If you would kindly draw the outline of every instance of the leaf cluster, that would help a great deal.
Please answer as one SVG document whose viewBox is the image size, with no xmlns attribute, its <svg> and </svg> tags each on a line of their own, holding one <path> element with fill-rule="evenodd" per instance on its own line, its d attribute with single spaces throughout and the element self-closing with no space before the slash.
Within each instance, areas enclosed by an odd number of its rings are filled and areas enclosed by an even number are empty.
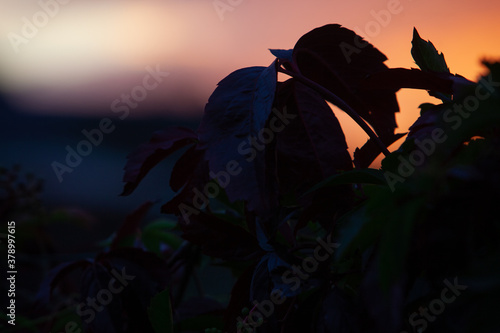
<svg viewBox="0 0 500 333">
<path fill-rule="evenodd" d="M 276 58 L 270 65 L 238 69 L 220 81 L 205 107 L 204 116 L 198 129 L 171 128 L 156 132 L 151 139 L 129 155 L 125 170 L 123 195 L 130 195 L 152 168 L 176 151 L 183 150 L 170 175 L 170 186 L 177 194 L 161 206 L 161 212 L 175 216 L 176 222 L 157 221 L 141 229 L 139 222 L 152 204 L 146 204 L 130 216 L 98 257 L 57 268 L 45 291 L 50 293 L 67 269 L 78 266 L 87 282 L 82 295 L 117 266 L 120 257 L 143 277 L 144 290 L 132 289 L 119 304 L 127 304 L 126 297 L 133 297 L 146 307 L 105 312 L 102 318 L 119 332 L 116 315 L 136 317 L 130 311 L 142 312 L 142 332 L 222 331 L 227 332 L 412 332 L 492 332 L 500 328 L 493 315 L 499 310 L 496 300 L 500 295 L 499 244 L 497 240 L 499 232 L 500 158 L 500 63 L 485 63 L 488 73 L 476 83 L 451 73 L 442 54 L 414 30 L 411 53 L 419 69 L 387 68 L 385 55 L 352 31 L 333 23 L 313 30 L 301 37 L 291 50 L 270 50 Z M 204 259 L 210 257 L 211 263 L 229 268 L 236 279 L 226 305 L 203 296 L 194 301 L 182 299 L 185 283 L 172 283 L 181 266 L 187 280 Z M 398 107 L 396 92 L 403 88 L 423 89 L 438 100 L 437 104 L 423 104 L 421 115 L 411 127 L 402 145 L 392 153 L 386 148 L 407 133 L 395 133 Z M 370 137 L 366 144 L 356 149 L 353 158 L 348 152 L 344 132 L 330 105 L 349 115 Z M 443 295 L 444 281 L 458 280 L 468 288 L 430 321 L 421 311 Z M 386 154 L 381 169 L 368 168 L 380 153 Z M 105 332 L 102 328 L 90 324 L 88 332 Z"/>
</svg>

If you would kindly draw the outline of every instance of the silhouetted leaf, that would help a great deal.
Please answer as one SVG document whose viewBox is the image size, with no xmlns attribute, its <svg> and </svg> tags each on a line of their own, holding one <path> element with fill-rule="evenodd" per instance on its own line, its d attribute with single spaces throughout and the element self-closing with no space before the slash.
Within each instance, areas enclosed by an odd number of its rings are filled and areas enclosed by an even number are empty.
<svg viewBox="0 0 500 333">
<path fill-rule="evenodd" d="M 291 62 L 293 61 L 293 50 L 291 49 L 286 50 L 284 49 L 270 49 L 270 51 L 273 55 L 279 59 L 285 60 Z"/>
<path fill-rule="evenodd" d="M 350 186 L 345 186 L 329 193 L 311 196 L 303 196 L 310 188 L 326 178 L 339 172 L 352 169 L 352 163 L 341 127 L 335 115 L 323 98 L 315 91 L 294 79 L 289 79 L 279 87 L 276 102 L 278 110 L 292 119 L 289 124 L 276 134 L 275 152 L 268 157 L 269 164 L 274 163 L 276 169 L 275 176 L 282 204 L 287 207 L 302 206 L 304 210 L 294 230 L 294 234 L 311 220 L 321 223 L 327 230 L 334 222 L 332 217 L 349 206 L 351 191 Z"/>
<path fill-rule="evenodd" d="M 343 132 L 338 121 L 330 107 L 318 93 L 303 84 L 290 79 L 280 87 L 277 103 L 280 110 L 294 118 L 283 130 L 277 133 L 276 151 L 277 169 L 277 175 L 281 193 L 289 193 L 296 190 L 298 195 L 302 194 L 318 182 L 342 170 L 352 169 L 352 164 Z"/>
<path fill-rule="evenodd" d="M 241 312 L 244 307 L 250 306 L 252 300 L 250 298 L 250 287 L 254 272 L 255 265 L 251 265 L 241 274 L 236 282 L 232 288 L 230 300 L 226 310 L 225 318 L 225 324 L 224 331 L 229 333 L 237 332 L 237 327 L 238 321 L 242 323 L 245 319 L 245 317 Z"/>
<path fill-rule="evenodd" d="M 269 210 L 269 203 L 266 199 L 267 195 L 264 177 L 265 173 L 265 167 L 263 159 L 265 146 L 259 145 L 260 150 L 252 147 L 252 138 L 259 140 L 271 111 L 275 93 L 277 77 L 276 67 L 274 62 L 268 67 L 251 67 L 238 70 L 232 73 L 222 80 L 211 96 L 205 108 L 205 113 L 198 131 L 200 140 L 200 147 L 206 150 L 205 158 L 208 162 L 211 175 L 216 175 L 229 169 L 235 170 L 223 188 L 231 201 L 244 200 L 248 203 L 248 210 Z"/>
<path fill-rule="evenodd" d="M 150 251 L 154 252 L 158 254 L 162 253 L 162 245 L 165 244 L 169 246 L 174 250 L 180 247 L 182 240 L 178 235 L 172 232 L 172 230 L 177 224 L 176 222 L 163 219 L 161 219 L 154 222 L 150 223 L 142 230 L 141 239 L 145 247 Z"/>
<path fill-rule="evenodd" d="M 379 251 L 379 262 L 380 282 L 383 289 L 388 291 L 392 285 L 396 283 L 406 269 L 408 264 L 408 254 L 414 231 L 415 225 L 425 210 L 425 197 L 421 197 L 411 201 L 406 201 L 403 205 L 399 202 L 392 203 L 386 206 L 386 212 L 390 212 L 390 214 L 384 214 L 387 219 L 386 225 L 382 234 Z"/>
<path fill-rule="evenodd" d="M 102 253 L 97 256 L 92 264 L 82 275 L 82 282 L 81 295 L 82 299 L 95 298 L 100 291 L 109 288 L 109 284 L 113 281 L 115 287 L 122 286 L 121 291 L 113 294 L 111 302 L 106 305 L 106 311 L 95 312 L 95 318 L 87 323 L 90 329 L 97 333 L 104 332 L 122 332 L 126 326 L 128 331 L 153 332 L 146 310 L 151 301 L 152 297 L 165 288 L 170 279 L 166 264 L 154 254 L 131 248 L 123 248 L 106 253 Z"/>
<path fill-rule="evenodd" d="M 268 260 L 272 253 L 266 253 L 255 267 L 250 286 L 250 290 L 249 299 L 254 300 L 261 301 L 259 300 L 267 299 L 270 293 L 271 289 L 271 284 L 270 273 L 268 267 Z"/>
<path fill-rule="evenodd" d="M 181 191 L 173 198 L 161 207 L 161 213 L 180 215 L 187 224 L 191 215 L 195 214 L 204 208 L 208 203 L 209 199 L 205 191 L 205 187 L 209 181 L 209 175 L 208 162 L 204 158 L 205 151 L 195 148 L 189 150 L 181 157 L 182 161 L 175 164 L 171 175 L 171 185 L 173 189 L 183 186 Z M 224 191 L 217 185 L 218 192 Z M 179 177 L 174 181 L 172 177 Z"/>
<path fill-rule="evenodd" d="M 197 215 L 193 215 L 188 224 L 181 221 L 180 225 L 183 232 L 182 237 L 194 244 L 200 245 L 205 255 L 233 261 L 249 260 L 257 256 L 261 252 L 256 237 L 248 232 L 242 226 L 237 226 L 214 215 L 201 212 Z"/>
<path fill-rule="evenodd" d="M 200 150 L 197 146 L 193 146 L 186 151 L 177 161 L 174 166 L 171 173 L 170 180 L 169 184 L 173 191 L 177 192 L 185 185 L 194 177 L 196 177 L 196 171 L 199 164 L 203 157 L 204 151 Z"/>
<path fill-rule="evenodd" d="M 263 225 L 263 221 L 259 220 L 257 220 L 256 225 L 256 237 L 259 245 L 261 249 L 265 251 L 270 252 L 274 250 L 273 246 L 270 244 L 268 235 L 266 233 Z"/>
<path fill-rule="evenodd" d="M 127 216 L 125 220 L 117 231 L 115 236 L 110 246 L 111 250 L 115 249 L 119 247 L 133 247 L 139 235 L 140 228 L 140 224 L 145 216 L 153 205 L 153 202 L 147 201 L 132 213 Z"/>
<path fill-rule="evenodd" d="M 442 73 L 450 74 L 450 70 L 447 66 L 443 53 L 439 53 L 430 41 L 424 41 L 419 35 L 416 29 L 414 27 L 413 34 L 411 54 L 417 65 L 425 72 Z M 431 96 L 441 99 L 444 102 L 451 101 L 451 93 L 446 93 L 439 90 L 432 89 L 428 89 Z"/>
<path fill-rule="evenodd" d="M 82 270 L 89 266 L 92 262 L 88 260 L 78 260 L 73 262 L 68 262 L 62 263 L 58 265 L 50 270 L 48 275 L 42 282 L 37 293 L 36 298 L 42 304 L 49 304 L 51 297 L 53 291 L 64 278 L 69 274 L 77 269 Z"/>
<path fill-rule="evenodd" d="M 183 332 L 188 331 L 197 331 L 205 332 L 205 329 L 210 328 L 214 328 L 223 329 L 224 324 L 223 319 L 224 312 L 226 312 L 223 305 L 213 299 L 206 297 L 196 297 L 188 300 L 176 308 L 176 314 L 178 318 L 175 325 L 175 331 Z"/>
<path fill-rule="evenodd" d="M 385 185 L 386 181 L 382 171 L 374 169 L 355 169 L 353 170 L 345 171 L 341 173 L 331 176 L 324 180 L 319 183 L 310 189 L 306 194 L 307 194 L 321 188 L 328 187 L 345 184 L 368 184 Z"/>
<path fill-rule="evenodd" d="M 154 133 L 149 143 L 144 144 L 140 146 L 133 152 L 128 155 L 128 160 L 125 168 L 125 173 L 123 179 L 126 183 L 122 195 L 128 195 L 132 193 L 144 177 L 155 165 L 177 150 L 185 146 L 196 142 L 197 136 L 192 130 L 178 127 L 174 127 L 166 130 Z"/>
<path fill-rule="evenodd" d="M 180 216 L 187 222 L 189 222 L 189 217 L 199 211 L 208 204 L 207 193 L 203 194 L 206 185 L 209 181 L 209 176 L 208 163 L 204 158 L 205 151 L 198 148 L 198 146 L 193 146 L 184 153 L 175 164 L 172 171 L 170 179 L 170 186 L 175 191 L 181 190 L 177 195 L 161 207 L 162 213 L 173 214 Z M 217 186 L 218 192 L 222 192 L 221 188 Z M 204 202 L 199 204 L 200 200 Z"/>
<path fill-rule="evenodd" d="M 279 63 L 283 65 L 284 68 L 288 70 L 292 70 L 294 69 L 293 60 L 293 50 L 291 49 L 287 50 L 279 49 L 270 49 L 270 52 L 275 56 L 276 56 L 279 61 Z"/>
<path fill-rule="evenodd" d="M 324 298 L 322 306 L 318 314 L 317 323 L 317 330 L 314 332 L 323 333 L 337 332 L 340 333 L 359 333 L 364 332 L 361 330 L 362 324 L 360 319 L 361 309 L 341 291 L 337 288 L 331 288 Z"/>
<path fill-rule="evenodd" d="M 154 329 L 154 333 L 174 333 L 173 325 L 172 310 L 170 299 L 170 293 L 168 288 L 153 297 L 149 306 L 147 310 L 149 319 Z"/>
<path fill-rule="evenodd" d="M 167 263 L 156 254 L 120 247 L 128 236 L 133 236 L 146 207 L 133 214 L 119 230 L 111 252 L 101 253 L 96 258 L 60 266 L 42 286 L 46 295 L 65 278 L 81 269 L 81 302 L 94 296 L 112 279 L 113 271 L 124 269 L 135 278 L 88 324 L 88 332 L 115 332 L 202 331 L 211 327 L 229 332 L 244 331 L 301 333 L 306 332 L 397 332 L 419 328 L 411 323 L 427 303 L 431 311 L 436 297 L 443 296 L 443 276 L 463 275 L 470 287 L 434 321 L 426 322 L 433 332 L 477 332 L 496 331 L 489 318 L 498 311 L 498 280 L 492 269 L 500 251 L 498 237 L 500 224 L 490 216 L 498 216 L 500 145 L 500 65 L 489 64 L 491 73 L 477 84 L 450 73 L 442 57 L 431 43 L 422 41 L 415 30 L 412 53 L 423 70 L 389 69 L 384 65 L 385 56 L 353 32 L 338 25 L 327 25 L 305 34 L 291 50 L 270 50 L 278 59 L 270 66 L 245 68 L 234 72 L 221 81 L 209 100 L 198 134 L 179 129 L 146 145 L 129 160 L 127 191 L 131 192 L 152 166 L 176 149 L 190 145 L 173 168 L 169 186 L 178 194 L 163 206 L 161 211 L 178 215 L 178 226 L 185 240 Z M 355 152 L 354 171 L 341 126 L 325 100 L 326 96 L 353 114 L 352 108 L 370 123 L 387 146 L 404 134 L 394 134 L 397 103 L 394 93 L 401 88 L 425 89 L 445 102 L 440 105 L 425 104 L 402 146 L 383 160 L 383 170 L 365 169 L 380 152 L 370 140 Z M 200 251 L 239 276 L 226 309 L 206 296 L 183 303 L 184 290 L 199 260 L 208 261 Z M 170 223 L 154 223 L 144 229 L 142 242 L 165 258 L 164 243 L 177 247 L 179 240 Z M 173 287 L 181 279 L 173 312 L 167 291 L 154 298 L 170 282 L 169 268 L 176 274 Z M 272 288 L 283 291 L 284 303 L 269 305 Z M 293 77 L 284 83 L 276 81 L 278 63 Z M 340 247 L 332 252 L 321 242 L 332 242 L 331 235 Z M 331 95 L 317 87 L 316 83 L 331 91 Z M 176 322 L 172 329 L 172 312 Z"/>
<path fill-rule="evenodd" d="M 133 332 L 137 331 L 146 332 L 152 332 L 145 310 L 150 301 L 150 298 L 164 288 L 169 281 L 169 274 L 165 263 L 155 255 L 135 248 L 121 248 L 113 251 L 98 254 L 94 260 L 82 260 L 58 265 L 43 283 L 41 289 L 40 300 L 48 300 L 53 289 L 57 286 L 72 272 L 80 271 L 80 296 L 81 302 L 78 309 L 78 313 L 87 327 L 95 333 L 106 332 Z M 104 300 L 105 304 L 101 304 L 99 300 Z"/>
<path fill-rule="evenodd" d="M 439 53 L 434 46 L 432 42 L 423 40 L 418 33 L 415 27 L 413 30 L 413 36 L 411 53 L 416 64 L 424 71 L 429 71 L 439 73 L 451 73 L 445 61 L 443 53 Z"/>
<path fill-rule="evenodd" d="M 294 60 L 303 75 L 325 87 L 343 100 L 362 117 L 371 124 L 379 136 L 392 135 L 396 127 L 395 114 L 399 109 L 394 89 L 379 89 L 375 91 L 363 88 L 360 83 L 367 75 L 386 70 L 387 66 L 383 63 L 387 57 L 352 31 L 337 24 L 329 24 L 311 31 L 301 37 L 294 47 Z"/>
</svg>

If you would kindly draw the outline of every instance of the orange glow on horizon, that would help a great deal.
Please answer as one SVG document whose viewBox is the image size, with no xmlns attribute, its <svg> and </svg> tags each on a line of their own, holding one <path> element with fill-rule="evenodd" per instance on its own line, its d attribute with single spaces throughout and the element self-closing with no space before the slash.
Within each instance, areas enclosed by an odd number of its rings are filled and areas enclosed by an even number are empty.
<svg viewBox="0 0 500 333">
<path fill-rule="evenodd" d="M 127 1 L 89 2 L 74 0 L 59 8 L 59 12 L 16 54 L 8 38 L 0 39 L 0 82 L 3 89 L 22 95 L 29 94 L 30 98 L 21 98 L 19 103 L 28 103 L 35 113 L 39 105 L 41 112 L 77 112 L 83 114 L 105 111 L 117 94 L 127 91 L 146 66 L 158 65 L 172 74 L 160 90 L 151 95 L 150 105 L 161 105 L 177 116 L 199 116 L 210 94 L 223 77 L 238 68 L 257 65 L 268 66 L 273 59 L 268 48 L 292 48 L 299 37 L 312 29 L 330 23 L 338 23 L 359 33 L 373 44 L 388 57 L 387 65 L 391 67 L 416 67 L 410 53 L 413 26 L 417 28 L 422 38 L 431 40 L 439 51 L 443 53 L 451 71 L 475 81 L 484 70 L 479 63 L 482 58 L 500 59 L 500 31 L 497 17 L 500 7 L 500 2 L 493 0 L 479 0 L 475 2 L 390 0 L 343 2 L 320 0 L 313 3 L 295 0 L 283 1 L 245 1 L 222 14 L 216 11 L 211 1 L 157 1 L 141 2 Z M 41 7 L 36 3 L 16 3 L 0 0 L 0 5 L 10 8 L 0 12 L 0 32 L 5 36 L 12 32 L 21 33 L 23 16 L 30 18 Z M 404 132 L 418 117 L 420 103 L 437 101 L 423 92 L 405 90 L 398 93 L 401 111 L 397 116 L 399 131 Z M 366 136 L 347 120 L 342 120 L 352 150 L 366 141 Z M 136 113 L 143 114 L 158 111 L 145 109 Z"/>
</svg>

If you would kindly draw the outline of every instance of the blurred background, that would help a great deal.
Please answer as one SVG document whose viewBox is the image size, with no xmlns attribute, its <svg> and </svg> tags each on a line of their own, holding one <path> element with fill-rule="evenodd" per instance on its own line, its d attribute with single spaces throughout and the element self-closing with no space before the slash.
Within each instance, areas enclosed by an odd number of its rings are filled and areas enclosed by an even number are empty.
<svg viewBox="0 0 500 333">
<path fill-rule="evenodd" d="M 23 1 L 0 0 L 0 166 L 8 168 L 18 164 L 44 181 L 41 197 L 47 208 L 72 207 L 89 213 L 97 224 L 87 230 L 96 240 L 109 235 L 124 217 L 146 200 L 167 201 L 172 195 L 167 184 L 174 157 L 154 169 L 131 197 L 119 197 L 122 187 L 121 181 L 127 153 L 148 140 L 154 131 L 173 125 L 197 127 L 205 104 L 218 81 L 235 69 L 257 65 L 268 66 L 273 60 L 268 48 L 290 49 L 301 36 L 314 28 L 330 23 L 339 23 L 365 37 L 388 57 L 387 65 L 391 67 L 416 67 L 410 53 L 413 26 L 417 28 L 422 38 L 431 40 L 439 51 L 443 52 L 451 71 L 475 81 L 482 72 L 480 59 L 497 59 L 500 55 L 499 2 L 495 0 L 458 1 L 444 0 L 356 0 L 352 1 L 324 0 L 307 1 L 287 0 L 191 0 L 105 1 L 59 0 Z M 113 128 L 72 171 L 62 174 L 62 182 L 54 171 L 54 162 L 65 164 L 68 146 L 74 149 L 85 137 L 81 131 L 98 128 L 103 117 L 111 119 Z M 401 111 L 397 118 L 402 133 L 418 118 L 420 103 L 434 101 L 426 93 L 406 90 L 398 93 Z M 335 111 L 346 133 L 351 153 L 368 139 L 342 112 Z M 141 90 L 146 74 L 156 70 L 164 74 L 148 80 L 151 90 Z M 80 234 L 69 234 L 66 243 L 79 244 Z M 142 100 L 126 104 L 126 97 L 133 94 Z M 158 215 L 159 205 L 151 213 Z"/>
</svg>

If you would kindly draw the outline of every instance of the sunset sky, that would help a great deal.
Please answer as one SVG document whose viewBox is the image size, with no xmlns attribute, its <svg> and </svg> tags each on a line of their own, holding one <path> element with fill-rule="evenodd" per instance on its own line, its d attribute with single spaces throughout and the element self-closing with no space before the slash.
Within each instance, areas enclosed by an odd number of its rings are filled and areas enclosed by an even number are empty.
<svg viewBox="0 0 500 333">
<path fill-rule="evenodd" d="M 123 93 L 127 93 L 147 75 L 145 68 L 158 67 L 169 74 L 155 90 L 149 92 L 147 98 L 131 112 L 131 116 L 144 116 L 168 110 L 174 116 L 199 117 L 208 98 L 218 81 L 235 69 L 257 65 L 268 66 L 273 60 L 268 48 L 292 48 L 300 36 L 316 27 L 331 23 L 338 23 L 357 32 L 371 42 L 389 58 L 387 64 L 391 67 L 416 67 L 410 53 L 413 26 L 417 28 L 422 38 L 431 40 L 438 49 L 443 52 L 450 70 L 475 81 L 481 72 L 480 58 L 500 58 L 500 2 L 496 0 L 459 1 L 443 0 L 355 0 L 351 1 L 325 0 L 304 1 L 290 0 L 212 0 L 88 1 L 47 0 L 26 2 L 7 0 L 0 0 L 0 89 L 7 93 L 14 103 L 37 113 L 92 115 L 109 114 L 111 103 Z M 403 132 L 419 115 L 417 107 L 421 102 L 433 100 L 424 92 L 403 91 L 398 93 L 401 109 L 398 122 Z M 354 136 L 354 145 L 364 142 L 367 138 L 338 111 L 337 113 L 346 130 Z M 377 21 L 375 15 L 392 7 L 398 11 L 383 22 Z M 17 45 L 13 36 L 23 36 L 23 30 L 32 34 Z M 26 21 L 40 24 L 38 31 L 26 30 Z M 42 8 L 40 3 L 44 4 L 52 16 L 39 13 Z"/>
</svg>

